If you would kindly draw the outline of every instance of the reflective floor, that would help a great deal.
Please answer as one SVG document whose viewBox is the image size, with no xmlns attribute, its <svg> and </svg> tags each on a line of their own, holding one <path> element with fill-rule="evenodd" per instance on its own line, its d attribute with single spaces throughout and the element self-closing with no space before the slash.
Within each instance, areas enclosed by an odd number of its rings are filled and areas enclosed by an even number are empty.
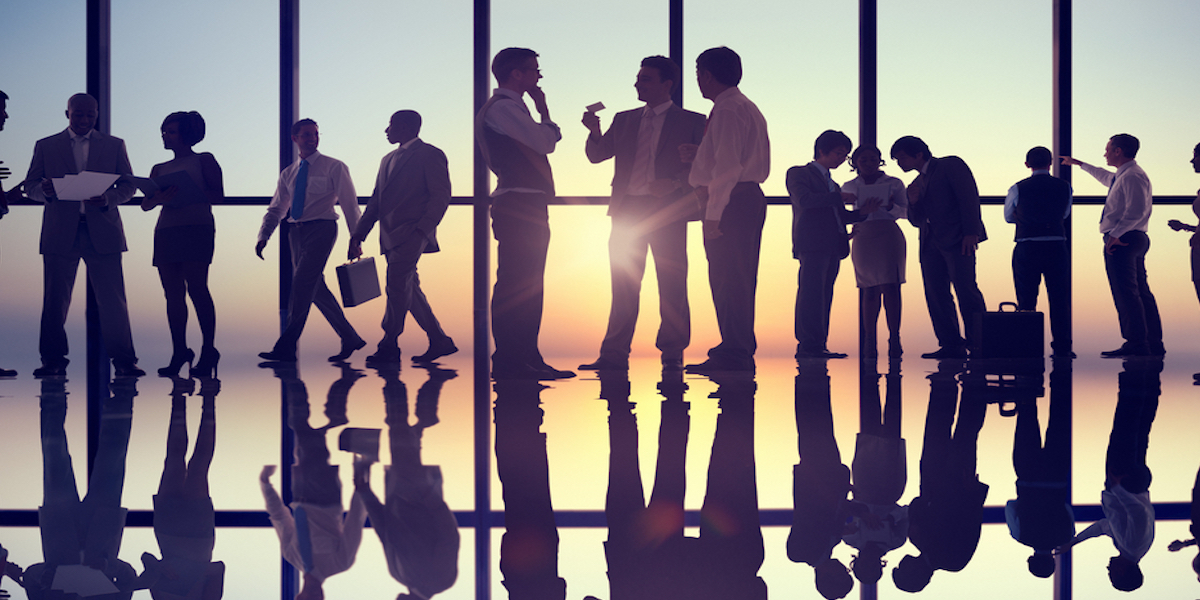
<svg viewBox="0 0 1200 600">
<path fill-rule="evenodd" d="M 391 598 L 402 592 L 449 598 L 633 598 L 898 597 L 918 588 L 925 597 L 1049 597 L 1122 598 L 1134 563 L 1143 575 L 1139 597 L 1191 597 L 1197 590 L 1193 548 L 1169 552 L 1172 540 L 1189 540 L 1189 505 L 1200 459 L 1191 371 L 1185 360 L 1076 360 L 1021 363 L 903 360 L 761 361 L 756 376 L 701 376 L 662 373 L 655 359 L 634 360 L 628 372 L 581 373 L 579 378 L 551 383 L 491 382 L 487 437 L 477 449 L 471 360 L 461 352 L 429 367 L 365 368 L 361 354 L 345 365 L 306 355 L 296 368 L 255 368 L 248 357 L 225 357 L 219 381 L 160 378 L 113 382 L 110 399 L 97 407 L 90 480 L 85 377 L 73 364 L 66 378 L 0 380 L 3 505 L 0 541 L 29 585 L 155 587 L 162 597 L 267 598 L 281 595 L 281 544 L 263 510 L 269 505 L 290 559 L 328 577 L 323 586 L 327 598 Z M 1101 533 L 1056 559 L 1051 552 L 1084 531 Z M 48 564 L 104 566 L 101 581 L 88 583 L 85 567 L 49 569 Z M 551 364 L 570 367 L 592 357 L 556 357 Z M 307 528 L 312 545 L 302 549 L 291 532 Z M 16 599 L 28 596 L 7 578 L 2 586 Z M 477 482 L 477 459 L 488 465 L 487 477 Z M 1157 508 L 1158 521 L 1149 519 L 1147 495 Z"/>
</svg>

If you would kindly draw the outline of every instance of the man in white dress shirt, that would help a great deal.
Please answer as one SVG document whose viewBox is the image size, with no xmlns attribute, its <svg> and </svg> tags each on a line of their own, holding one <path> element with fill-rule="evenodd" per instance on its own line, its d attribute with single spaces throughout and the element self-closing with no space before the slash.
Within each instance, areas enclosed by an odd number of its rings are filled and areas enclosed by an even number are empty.
<svg viewBox="0 0 1200 600">
<path fill-rule="evenodd" d="M 1108 165 L 1116 168 L 1115 172 L 1088 164 L 1068 156 L 1062 156 L 1062 164 L 1078 166 L 1109 188 L 1101 216 L 1100 231 L 1103 235 L 1105 267 L 1118 316 L 1121 334 L 1125 341 L 1121 347 L 1101 354 L 1106 357 L 1165 355 L 1162 339 L 1162 325 L 1155 298 L 1148 285 L 1145 258 L 1150 246 L 1147 230 L 1152 209 L 1153 195 L 1150 181 L 1135 159 L 1141 143 L 1133 135 L 1117 133 L 1107 142 L 1104 155 Z"/>
<path fill-rule="evenodd" d="M 541 76 L 536 52 L 522 48 L 507 48 L 497 53 L 491 67 L 498 85 L 493 95 L 476 116 L 476 139 L 484 159 L 497 178 L 497 185 L 492 195 L 491 215 L 494 236 L 497 241 L 497 270 L 491 305 L 491 322 L 495 348 L 492 358 L 492 374 L 494 379 L 561 379 L 575 376 L 572 371 L 555 369 L 546 364 L 537 346 L 543 307 L 545 265 L 549 243 L 548 202 L 555 194 L 553 177 L 548 158 L 561 138 L 559 127 L 551 120 L 545 95 L 537 83 Z M 523 98 L 526 93 L 531 97 L 541 121 L 534 121 Z"/>
<path fill-rule="evenodd" d="M 333 207 L 340 204 L 350 232 L 354 232 L 360 217 L 357 197 L 347 166 L 339 160 L 318 153 L 319 135 L 317 123 L 310 119 L 302 119 L 292 126 L 292 139 L 299 151 L 299 160 L 281 171 L 276 191 L 263 220 L 255 250 L 260 259 L 268 240 L 280 221 L 286 217 L 292 227 L 289 236 L 294 273 L 289 304 L 288 322 L 272 350 L 258 355 L 268 361 L 295 362 L 298 342 L 311 307 L 314 303 L 341 338 L 341 349 L 329 361 L 342 361 L 366 344 L 346 319 L 339 303 L 324 281 L 323 272 L 337 236 L 337 215 Z"/>
<path fill-rule="evenodd" d="M 762 231 L 766 213 L 766 201 L 760 185 L 769 175 L 769 142 L 766 122 L 756 105 L 738 89 L 742 74 L 740 57 L 730 48 L 721 47 L 708 49 L 697 58 L 697 82 L 703 97 L 714 101 L 703 140 L 696 150 L 688 181 L 702 198 L 707 198 L 703 218 L 705 245 L 709 266 L 709 277 L 721 340 L 719 345 L 711 349 L 705 362 L 688 366 L 686 371 L 701 374 L 722 371 L 753 371 L 756 342 L 754 331 L 755 298 Z"/>
</svg>

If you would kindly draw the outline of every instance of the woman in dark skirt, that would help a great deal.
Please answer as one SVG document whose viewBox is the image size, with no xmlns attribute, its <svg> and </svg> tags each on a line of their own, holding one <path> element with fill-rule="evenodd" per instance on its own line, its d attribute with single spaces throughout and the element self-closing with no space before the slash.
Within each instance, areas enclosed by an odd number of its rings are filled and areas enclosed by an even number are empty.
<svg viewBox="0 0 1200 600">
<path fill-rule="evenodd" d="M 170 365 L 159 369 L 160 376 L 176 376 L 185 362 L 189 364 L 191 376 L 215 376 L 219 353 L 214 346 L 215 330 L 215 308 L 207 283 L 209 266 L 214 252 L 215 232 L 212 205 L 224 200 L 222 170 L 211 153 L 195 153 L 192 147 L 204 138 L 205 124 L 199 112 L 174 112 L 166 117 L 161 128 L 164 147 L 175 154 L 174 159 L 154 166 L 149 176 L 157 178 L 181 172 L 186 178 L 145 199 L 142 204 L 143 211 L 163 206 L 155 229 L 153 265 L 158 268 L 166 299 L 167 314 L 173 349 Z M 188 312 L 185 296 L 190 295 L 202 336 L 200 359 L 193 364 L 195 354 L 186 343 Z"/>
</svg>

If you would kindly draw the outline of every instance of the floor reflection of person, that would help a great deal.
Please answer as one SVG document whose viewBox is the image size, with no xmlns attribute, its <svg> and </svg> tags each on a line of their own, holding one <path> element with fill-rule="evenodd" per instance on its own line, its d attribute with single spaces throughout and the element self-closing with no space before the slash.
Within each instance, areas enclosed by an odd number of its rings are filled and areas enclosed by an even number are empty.
<svg viewBox="0 0 1200 600">
<path fill-rule="evenodd" d="M 64 426 L 67 410 L 66 380 L 60 376 L 42 379 L 40 409 L 43 462 L 43 504 L 38 510 L 44 561 L 25 568 L 21 581 L 30 599 L 67 597 L 63 589 L 90 579 L 99 583 L 91 598 L 128 600 L 137 586 L 137 574 L 132 566 L 118 558 L 127 511 L 121 504 L 132 418 L 133 397 L 137 395 L 135 378 L 115 378 L 110 385 L 111 397 L 102 402 L 97 450 L 89 478 L 86 496 L 80 501 Z"/>
<path fill-rule="evenodd" d="M 283 558 L 303 573 L 302 586 L 297 600 L 318 600 L 324 597 L 323 584 L 327 578 L 350 569 L 355 561 L 367 515 L 364 503 L 358 495 L 352 495 L 349 510 L 343 516 L 342 489 L 337 466 L 330 464 L 330 454 L 326 441 L 326 432 L 331 428 L 345 423 L 345 397 L 353 383 L 361 374 L 353 369 L 343 368 L 343 375 L 331 388 L 326 410 L 330 423 L 315 429 L 309 423 L 310 408 L 306 387 L 293 366 L 276 363 L 272 368 L 283 383 L 288 410 L 288 425 L 295 437 L 295 454 L 292 468 L 291 511 L 283 502 L 270 480 L 276 469 L 274 465 L 264 466 L 260 476 L 260 486 L 271 522 L 279 537 Z"/>
<path fill-rule="evenodd" d="M 1190 519 L 1189 532 L 1192 536 L 1186 540 L 1177 540 L 1170 543 L 1167 549 L 1171 552 L 1177 552 L 1189 546 L 1196 546 L 1199 538 L 1200 540 L 1200 471 L 1198 471 L 1192 492 L 1192 499 L 1190 505 Z M 1193 571 L 1200 577 L 1200 552 L 1191 562 Z"/>
<path fill-rule="evenodd" d="M 978 435 L 986 417 L 986 403 L 968 390 L 959 402 L 957 375 L 965 368 L 962 361 L 941 361 L 937 371 L 930 375 L 930 394 L 920 464 L 920 493 L 909 504 L 909 539 L 919 551 L 918 556 L 906 555 L 892 572 L 894 582 L 899 589 L 915 593 L 925 588 L 936 570 L 961 571 L 971 560 L 979 543 L 983 518 L 983 507 L 990 486 L 980 481 L 976 472 Z"/>
<path fill-rule="evenodd" d="M 901 436 L 901 380 L 899 361 L 892 361 L 886 377 L 886 401 L 880 404 L 877 367 L 864 362 L 860 371 L 860 432 L 857 436 L 852 468 L 852 499 L 855 504 L 861 505 L 852 517 L 842 540 L 859 552 L 850 566 L 855 577 L 864 584 L 877 582 L 881 578 L 885 554 L 904 545 L 908 535 L 908 507 L 898 503 L 905 490 L 907 478 L 906 443 Z"/>
<path fill-rule="evenodd" d="M 1070 433 L 1071 421 L 1071 362 L 1065 358 L 1054 360 L 1050 378 L 1050 394 L 1049 417 L 1044 443 L 1042 439 L 1035 400 L 1016 402 L 1017 420 L 1014 437 L 1013 464 L 1015 473 L 1017 498 L 1007 502 L 1005 509 L 1006 522 L 1013 539 L 1035 550 L 1027 561 L 1029 572 L 1041 578 L 1050 577 L 1057 570 L 1053 550 L 1071 540 L 1075 533 L 1075 525 L 1069 490 L 1071 471 Z"/>
<path fill-rule="evenodd" d="M 543 414 L 540 404 L 540 391 L 546 387 L 536 381 L 527 379 L 505 379 L 495 381 L 495 449 L 497 474 L 501 483 L 504 508 L 505 531 L 501 539 L 500 566 L 504 586 L 513 600 L 565 600 L 567 583 L 558 573 L 559 538 L 556 527 L 549 483 L 549 463 L 545 434 L 540 431 Z"/>
<path fill-rule="evenodd" d="M 166 456 L 158 493 L 154 497 L 154 530 L 161 554 L 161 560 L 148 553 L 141 555 L 147 571 L 143 578 L 154 600 L 216 600 L 223 596 L 225 563 L 212 561 L 216 535 L 214 506 L 209 491 L 208 474 L 214 454 L 216 441 L 215 399 L 220 390 L 220 381 L 209 378 L 201 380 L 200 395 L 202 399 L 200 422 L 191 459 L 187 460 L 188 437 L 186 420 L 187 396 L 193 394 L 195 379 L 174 378 L 168 431 Z"/>
<path fill-rule="evenodd" d="M 764 550 L 758 515 L 753 448 L 754 381 L 746 376 L 718 381 L 719 413 L 700 519 L 700 537 L 684 536 L 684 509 L 686 450 L 690 419 L 684 395 L 686 387 L 679 372 L 667 371 L 658 389 L 664 397 L 653 491 L 647 505 L 638 464 L 637 425 L 630 401 L 630 385 L 625 371 L 601 371 L 601 397 L 609 402 L 610 452 L 609 484 L 605 511 L 609 527 L 605 550 L 612 599 L 653 598 L 767 598 L 766 585 L 756 573 L 763 562 Z"/>
<path fill-rule="evenodd" d="M 196 197 L 175 196 L 179 190 L 173 186 L 145 198 L 141 204 L 143 211 L 162 206 L 155 229 L 153 264 L 157 267 L 166 298 L 167 317 L 172 343 L 172 357 L 169 365 L 158 370 L 161 376 L 177 376 L 184 362 L 189 363 L 189 376 L 212 377 L 220 356 L 214 345 L 216 324 L 215 307 L 208 286 L 208 274 L 215 248 L 215 223 L 211 206 L 224 200 L 223 175 L 219 164 L 210 152 L 196 153 L 192 148 L 205 137 L 205 121 L 198 112 L 173 112 L 165 118 L 161 127 L 163 146 L 175 154 L 172 160 L 155 165 L 149 174 L 153 178 L 179 172 L 185 172 L 202 194 Z M 185 296 L 191 296 L 202 338 L 200 360 L 193 366 L 194 351 L 188 348 L 186 339 L 188 312 Z"/>
<path fill-rule="evenodd" d="M 1103 535 L 1110 536 L 1118 554 L 1109 560 L 1108 575 L 1114 588 L 1123 591 L 1132 591 L 1141 587 L 1144 579 L 1139 563 L 1152 546 L 1155 532 L 1154 511 L 1149 492 L 1152 474 L 1146 462 L 1150 430 L 1156 415 L 1161 388 L 1160 375 L 1163 368 L 1163 359 L 1135 359 L 1125 361 L 1118 379 L 1118 400 L 1106 456 L 1106 479 L 1100 501 L 1105 517 L 1075 535 L 1064 551 L 1085 540 Z"/>
<path fill-rule="evenodd" d="M 443 497 L 443 478 L 440 466 L 423 464 L 421 457 L 421 437 L 425 428 L 437 422 L 436 407 L 442 384 L 456 375 L 455 371 L 429 366 L 429 378 L 417 393 L 418 421 L 410 426 L 407 389 L 399 377 L 399 369 L 394 366 L 377 370 L 385 382 L 383 390 L 392 464 L 385 469 L 386 496 L 382 502 L 370 487 L 371 460 L 356 456 L 354 467 L 355 494 L 362 498 L 373 527 L 381 542 L 391 576 L 409 589 L 409 593 L 396 597 L 427 599 L 450 588 L 456 581 L 460 539 L 455 518 Z"/>
<path fill-rule="evenodd" d="M 787 540 L 787 556 L 793 562 L 801 562 L 814 567 L 816 587 L 823 597 L 831 600 L 844 597 L 852 590 L 854 582 L 844 564 L 832 556 L 834 548 L 841 542 L 852 507 L 847 497 L 851 487 L 851 470 L 843 463 L 835 439 L 828 368 L 824 359 L 802 359 L 795 380 L 795 409 L 800 461 L 793 469 L 793 519 Z"/>
<path fill-rule="evenodd" d="M 22 186 L 19 184 L 7 193 L 0 184 L 0 219 L 9 212 L 9 194 L 12 194 L 13 200 L 21 199 L 22 195 Z M 0 90 L 0 130 L 3 130 L 5 122 L 8 117 L 6 110 L 8 95 Z M 18 373 L 14 370 L 10 369 L 0 368 L 0 378 L 5 378 L 16 377 Z M 0 180 L 9 178 L 10 171 L 7 167 L 0 167 Z M 0 573 L 0 577 L 4 576 Z"/>
</svg>

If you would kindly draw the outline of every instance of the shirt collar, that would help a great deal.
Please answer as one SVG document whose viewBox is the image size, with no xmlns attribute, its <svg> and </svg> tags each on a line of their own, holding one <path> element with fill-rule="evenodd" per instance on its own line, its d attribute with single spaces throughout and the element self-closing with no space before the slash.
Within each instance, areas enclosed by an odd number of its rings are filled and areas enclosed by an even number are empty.
<svg viewBox="0 0 1200 600">
<path fill-rule="evenodd" d="M 494 95 L 500 95 L 509 97 L 517 100 L 521 100 L 523 95 L 511 90 L 504 88 L 495 88 Z"/>
<path fill-rule="evenodd" d="M 932 160 L 932 158 L 929 158 L 918 168 L 918 172 L 923 175 L 928 173 L 928 170 Z"/>
<path fill-rule="evenodd" d="M 1049 169 L 1033 169 L 1032 171 L 1032 175 L 1043 175 L 1043 174 L 1047 175 L 1051 174 Z"/>
<path fill-rule="evenodd" d="M 412 147 L 415 143 L 419 141 L 419 137 L 414 137 L 414 138 L 400 145 L 396 150 L 400 151 L 406 150 Z"/>
<path fill-rule="evenodd" d="M 1137 166 L 1136 159 L 1132 159 L 1117 168 L 1116 172 L 1116 176 L 1118 176 L 1128 169 L 1132 168 Z"/>
<path fill-rule="evenodd" d="M 811 161 L 809 165 L 814 165 L 827 179 L 831 178 L 831 174 L 830 170 L 823 165 L 816 161 Z"/>
<path fill-rule="evenodd" d="M 713 100 L 714 105 L 729 101 L 741 95 L 740 89 L 736 86 L 728 88 L 722 92 L 715 98 Z"/>
<path fill-rule="evenodd" d="M 301 160 L 305 160 L 311 165 L 321 154 L 318 149 L 306 158 L 302 159 L 298 158 L 297 163 Z"/>
<path fill-rule="evenodd" d="M 85 139 L 90 140 L 93 136 L 95 129 L 90 129 L 87 134 L 81 135 L 76 134 L 73 130 L 68 127 L 66 131 L 72 140 L 73 141 L 80 139 Z"/>
<path fill-rule="evenodd" d="M 652 107 L 647 106 L 643 110 L 644 116 L 656 116 L 664 114 L 673 104 L 672 100 L 668 100 L 660 104 Z M 653 114 L 646 114 L 651 113 Z"/>
</svg>

